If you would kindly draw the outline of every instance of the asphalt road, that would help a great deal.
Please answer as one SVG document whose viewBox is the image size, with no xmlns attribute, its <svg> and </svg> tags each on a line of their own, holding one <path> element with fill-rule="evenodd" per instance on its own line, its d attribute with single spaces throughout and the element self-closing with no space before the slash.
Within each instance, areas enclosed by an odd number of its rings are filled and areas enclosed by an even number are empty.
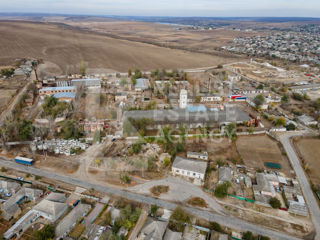
<svg viewBox="0 0 320 240">
<path fill-rule="evenodd" d="M 312 191 L 308 180 L 300 163 L 299 159 L 296 154 L 290 142 L 290 138 L 294 136 L 300 136 L 304 133 L 303 132 L 297 133 L 288 133 L 284 135 L 280 136 L 280 140 L 285 150 L 294 170 L 299 181 L 307 204 L 309 208 L 313 223 L 315 228 L 316 234 L 316 239 L 320 240 L 320 210 L 314 195 Z"/>
<path fill-rule="evenodd" d="M 95 184 L 78 179 L 42 170 L 32 167 L 30 167 L 18 164 L 12 161 L 7 161 L 0 157 L 0 165 L 9 168 L 19 171 L 24 172 L 59 181 L 69 184 L 89 189 L 93 188 L 98 191 L 105 193 L 109 195 L 126 198 L 130 200 L 150 205 L 157 205 L 157 206 L 169 209 L 175 209 L 178 205 L 174 203 L 167 201 L 123 190 L 112 187 L 107 186 L 103 186 Z M 232 216 L 225 216 L 217 214 L 207 211 L 195 208 L 189 207 L 184 207 L 185 210 L 191 214 L 199 218 L 204 219 L 208 221 L 213 221 L 217 222 L 222 225 L 233 229 L 237 229 L 243 231 L 250 231 L 261 235 L 268 236 L 272 239 L 285 240 L 295 240 L 300 238 L 292 236 L 257 225 L 250 223 Z"/>
</svg>

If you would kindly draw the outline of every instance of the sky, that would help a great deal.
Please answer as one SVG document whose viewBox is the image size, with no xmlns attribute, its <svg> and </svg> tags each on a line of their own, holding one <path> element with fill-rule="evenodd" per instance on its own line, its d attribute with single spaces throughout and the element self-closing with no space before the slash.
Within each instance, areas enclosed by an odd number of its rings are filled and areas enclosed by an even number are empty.
<svg viewBox="0 0 320 240">
<path fill-rule="evenodd" d="M 49 13 L 54 14 L 58 13 L 62 14 L 97 15 L 111 15 L 134 16 L 195 16 L 218 17 L 320 17 L 320 0 L 0 0 L 0 12 L 21 13 Z"/>
</svg>

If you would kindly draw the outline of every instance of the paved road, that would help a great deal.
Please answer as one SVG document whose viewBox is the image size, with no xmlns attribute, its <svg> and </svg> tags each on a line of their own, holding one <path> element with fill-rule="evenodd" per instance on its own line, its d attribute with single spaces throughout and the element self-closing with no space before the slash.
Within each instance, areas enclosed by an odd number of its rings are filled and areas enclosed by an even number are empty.
<svg viewBox="0 0 320 240">
<path fill-rule="evenodd" d="M 9 168 L 14 169 L 18 171 L 26 172 L 31 174 L 52 179 L 88 189 L 93 188 L 98 191 L 111 195 L 126 198 L 133 201 L 140 202 L 144 204 L 150 204 L 157 205 L 164 208 L 171 209 L 175 209 L 178 205 L 174 203 L 167 201 L 127 191 L 118 189 L 113 187 L 103 186 L 78 179 L 46 171 L 41 170 L 36 168 L 17 164 L 14 162 L 5 160 L 2 158 L 0 158 L 0 165 Z M 207 211 L 195 208 L 189 207 L 185 207 L 184 209 L 196 217 L 204 219 L 208 221 L 215 221 L 222 225 L 230 228 L 237 229 L 243 231 L 249 231 L 266 236 L 268 236 L 272 239 L 285 240 L 295 240 L 300 239 L 283 233 L 268 229 L 264 227 L 247 222 L 243 220 L 230 216 L 224 216 Z"/>
<path fill-rule="evenodd" d="M 280 136 L 280 140 L 294 169 L 294 170 L 299 181 L 308 206 L 311 214 L 312 220 L 314 224 L 316 232 L 316 239 L 320 240 L 320 210 L 314 195 L 312 191 L 308 180 L 300 163 L 299 159 L 296 154 L 290 142 L 290 138 L 294 136 L 300 136 L 304 134 L 304 132 L 295 132 L 293 133 L 288 133 Z"/>
</svg>

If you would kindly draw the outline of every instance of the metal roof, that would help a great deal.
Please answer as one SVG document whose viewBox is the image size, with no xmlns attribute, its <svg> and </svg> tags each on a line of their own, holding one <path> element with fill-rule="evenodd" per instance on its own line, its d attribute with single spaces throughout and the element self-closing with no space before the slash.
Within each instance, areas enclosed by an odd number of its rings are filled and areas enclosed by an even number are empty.
<svg viewBox="0 0 320 240">
<path fill-rule="evenodd" d="M 54 97 L 57 98 L 75 98 L 76 94 L 75 92 L 62 92 L 54 94 Z"/>
<path fill-rule="evenodd" d="M 224 123 L 241 122 L 251 120 L 247 113 L 235 107 L 231 107 L 227 107 L 223 110 L 219 111 L 204 111 L 206 112 L 201 111 L 191 112 L 185 109 L 176 109 L 162 110 L 132 111 L 128 111 L 124 113 L 124 119 L 132 118 L 135 119 L 140 119 L 144 118 L 153 120 L 155 124 L 164 124 L 187 123 L 220 123 L 218 124 Z"/>
<path fill-rule="evenodd" d="M 77 89 L 73 86 L 67 86 L 65 87 L 49 87 L 43 88 L 39 90 L 40 92 L 47 91 L 57 91 L 61 90 L 59 91 L 63 90 L 61 91 L 70 90 L 75 90 Z"/>
</svg>

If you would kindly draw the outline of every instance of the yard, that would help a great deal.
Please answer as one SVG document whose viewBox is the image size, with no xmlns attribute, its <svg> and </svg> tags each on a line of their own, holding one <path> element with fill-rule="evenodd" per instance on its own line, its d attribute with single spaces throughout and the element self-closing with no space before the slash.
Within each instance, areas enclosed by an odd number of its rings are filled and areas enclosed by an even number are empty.
<svg viewBox="0 0 320 240">
<path fill-rule="evenodd" d="M 268 162 L 277 163 L 281 164 L 282 168 L 280 171 L 284 173 L 289 177 L 292 169 L 290 164 L 287 158 L 278 145 L 276 141 L 273 140 L 267 136 L 243 136 L 239 137 L 236 143 L 237 149 L 241 156 L 245 165 L 249 168 L 256 170 L 266 169 L 263 163 Z"/>
</svg>

